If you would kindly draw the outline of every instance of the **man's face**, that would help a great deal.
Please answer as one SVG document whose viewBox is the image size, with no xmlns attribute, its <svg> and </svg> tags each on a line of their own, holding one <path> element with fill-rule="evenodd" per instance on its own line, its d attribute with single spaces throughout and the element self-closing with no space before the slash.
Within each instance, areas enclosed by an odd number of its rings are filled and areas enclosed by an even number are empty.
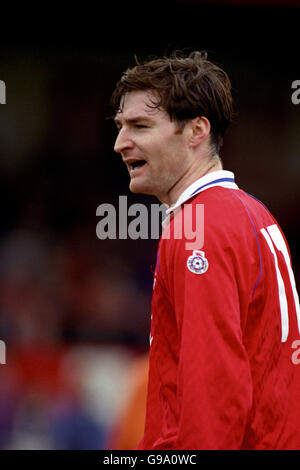
<svg viewBox="0 0 300 470">
<path fill-rule="evenodd" d="M 154 96 L 151 91 L 134 91 L 126 94 L 122 103 L 122 108 L 115 118 L 119 133 L 115 143 L 114 150 L 122 155 L 123 160 L 127 167 L 130 177 L 130 190 L 135 193 L 142 193 L 156 196 L 159 200 L 168 204 L 175 202 L 171 196 L 186 170 L 188 164 L 187 151 L 187 140 L 185 132 L 179 130 L 175 123 L 171 121 L 169 115 L 163 110 L 159 108 L 153 108 L 153 100 Z"/>
</svg>

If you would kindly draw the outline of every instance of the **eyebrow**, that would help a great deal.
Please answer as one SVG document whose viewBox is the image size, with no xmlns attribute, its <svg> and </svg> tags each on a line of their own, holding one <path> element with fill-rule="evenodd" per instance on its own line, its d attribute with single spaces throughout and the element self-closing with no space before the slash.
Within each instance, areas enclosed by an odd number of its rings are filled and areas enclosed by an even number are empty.
<svg viewBox="0 0 300 470">
<path fill-rule="evenodd" d="M 114 119 L 114 123 L 115 121 L 116 125 L 120 125 L 122 122 L 126 122 L 128 124 L 134 124 L 141 121 L 145 122 L 152 123 L 153 121 L 150 117 L 142 115 L 137 115 L 137 116 L 130 118 L 119 119 L 117 116 Z"/>
</svg>

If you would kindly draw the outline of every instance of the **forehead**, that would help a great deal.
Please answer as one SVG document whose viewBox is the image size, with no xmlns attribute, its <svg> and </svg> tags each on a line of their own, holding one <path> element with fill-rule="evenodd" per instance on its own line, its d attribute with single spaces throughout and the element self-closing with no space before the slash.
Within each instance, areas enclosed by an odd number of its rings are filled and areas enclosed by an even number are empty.
<svg viewBox="0 0 300 470">
<path fill-rule="evenodd" d="M 160 108 L 155 106 L 157 99 L 153 92 L 150 90 L 139 90 L 126 93 L 122 99 L 120 109 L 114 118 L 118 119 L 132 119 L 138 116 L 144 116 L 147 118 L 164 117 L 168 117 L 167 113 Z"/>
</svg>

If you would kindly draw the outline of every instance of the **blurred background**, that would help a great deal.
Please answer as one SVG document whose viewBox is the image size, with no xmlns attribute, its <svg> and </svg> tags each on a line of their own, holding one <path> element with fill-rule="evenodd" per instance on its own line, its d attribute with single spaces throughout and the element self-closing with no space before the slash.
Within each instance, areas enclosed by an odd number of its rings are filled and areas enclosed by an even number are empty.
<svg viewBox="0 0 300 470">
<path fill-rule="evenodd" d="M 264 202 L 283 228 L 290 246 L 298 291 L 300 284 L 299 216 L 300 196 L 300 106 L 292 103 L 292 82 L 300 79 L 298 40 L 299 1 L 189 1 L 144 2 L 126 2 L 93 6 L 87 4 L 63 9 L 62 5 L 43 4 L 43 10 L 19 11 L 2 15 L 0 38 L 0 79 L 6 83 L 6 105 L 0 105 L 0 188 L 1 212 L 0 237 L 0 339 L 6 343 L 6 364 L 0 365 L 0 449 L 79 449 L 132 448 L 138 440 L 143 424 L 144 395 L 150 320 L 150 307 L 157 240 L 99 240 L 96 235 L 96 208 L 103 203 L 118 204 L 118 195 L 127 195 L 130 203 L 141 202 L 150 206 L 156 199 L 128 193 L 128 173 L 112 150 L 116 132 L 113 124 L 109 119 L 109 98 L 122 71 L 134 64 L 134 53 L 141 60 L 170 52 L 175 49 L 207 49 L 210 59 L 225 69 L 231 78 L 238 115 L 226 137 L 221 154 L 225 169 L 234 171 L 238 185 Z"/>
</svg>

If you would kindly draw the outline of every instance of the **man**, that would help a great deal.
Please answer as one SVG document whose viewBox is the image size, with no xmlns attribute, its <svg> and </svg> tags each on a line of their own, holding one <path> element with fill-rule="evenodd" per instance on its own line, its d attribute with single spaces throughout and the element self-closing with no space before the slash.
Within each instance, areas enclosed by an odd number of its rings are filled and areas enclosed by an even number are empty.
<svg viewBox="0 0 300 470">
<path fill-rule="evenodd" d="M 206 53 L 195 52 L 186 57 L 176 55 L 139 64 L 124 73 L 112 96 L 115 121 L 119 130 L 115 145 L 129 171 L 131 192 L 154 195 L 169 207 L 165 228 L 159 243 L 152 304 L 149 378 L 145 432 L 137 449 L 300 449 L 300 369 L 292 359 L 298 346 L 300 319 L 299 302 L 287 244 L 279 225 L 262 203 L 238 188 L 232 172 L 223 170 L 219 154 L 224 134 L 232 118 L 232 101 L 230 81 L 226 73 L 207 59 Z M 177 231 L 181 224 L 192 224 L 203 233 L 198 246 L 189 246 L 190 239 L 185 230 Z"/>
</svg>

